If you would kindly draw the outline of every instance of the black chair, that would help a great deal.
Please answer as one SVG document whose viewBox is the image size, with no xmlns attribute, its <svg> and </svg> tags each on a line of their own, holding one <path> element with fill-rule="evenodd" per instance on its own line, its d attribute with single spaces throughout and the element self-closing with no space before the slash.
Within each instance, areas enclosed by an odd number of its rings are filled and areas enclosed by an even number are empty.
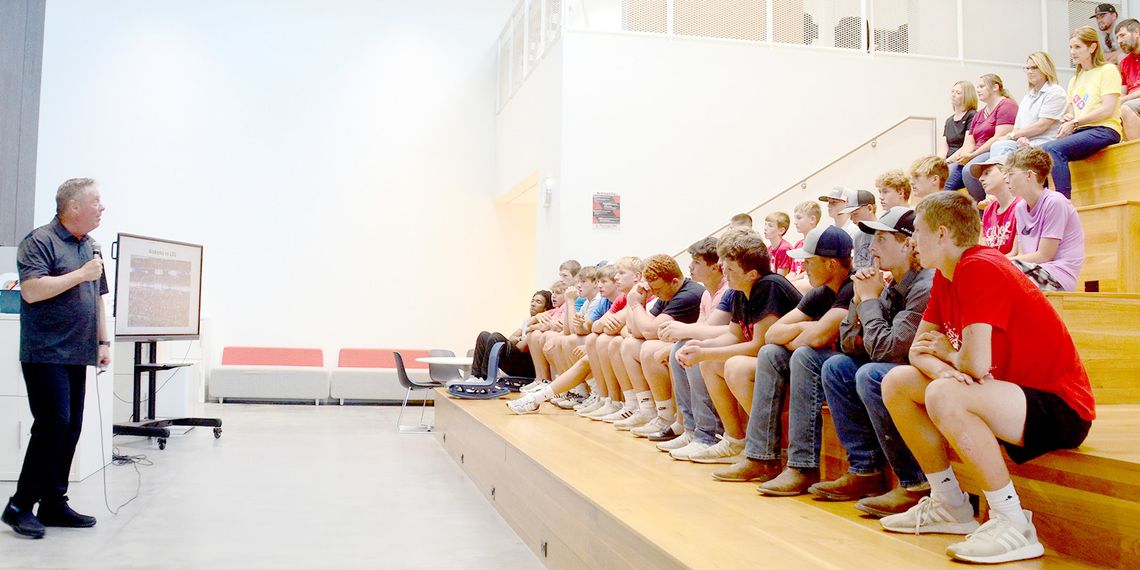
<svg viewBox="0 0 1140 570">
<path fill-rule="evenodd" d="M 461 371 L 461 367 L 457 365 L 437 364 L 429 364 L 429 376 L 432 380 L 445 386 L 451 383 L 460 382 L 464 379 Z M 455 353 L 451 350 L 439 349 L 430 349 L 428 355 L 430 357 L 455 357 Z"/>
<path fill-rule="evenodd" d="M 406 394 L 397 419 L 397 433 L 432 433 L 433 425 L 425 424 L 423 419 L 429 394 L 425 394 L 422 402 L 420 423 L 416 425 L 402 425 L 402 416 L 407 406 L 410 395 L 413 390 L 431 390 L 444 385 L 433 380 L 426 382 L 418 382 L 410 378 L 405 368 L 402 355 L 397 351 L 393 352 L 399 384 L 406 388 Z"/>
</svg>

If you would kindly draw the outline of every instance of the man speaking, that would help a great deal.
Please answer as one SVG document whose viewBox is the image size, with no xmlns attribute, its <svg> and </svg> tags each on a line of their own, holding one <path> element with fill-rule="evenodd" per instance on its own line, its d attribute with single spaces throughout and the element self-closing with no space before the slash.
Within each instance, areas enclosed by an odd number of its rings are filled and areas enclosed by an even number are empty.
<svg viewBox="0 0 1140 570">
<path fill-rule="evenodd" d="M 110 343 L 107 339 L 102 298 L 109 291 L 98 246 L 88 234 L 99 226 L 103 209 L 95 180 L 82 178 L 66 180 L 56 192 L 57 215 L 51 222 L 32 231 L 19 245 L 17 259 L 22 298 L 20 318 L 21 332 L 20 361 L 34 423 L 15 495 L 10 499 L 0 518 L 20 535 L 42 539 L 46 526 L 79 528 L 95 526 L 96 518 L 77 513 L 68 506 L 66 495 L 71 464 L 82 427 L 87 365 L 107 366 L 110 361 Z M 39 506 L 38 516 L 31 511 L 37 502 Z"/>
</svg>

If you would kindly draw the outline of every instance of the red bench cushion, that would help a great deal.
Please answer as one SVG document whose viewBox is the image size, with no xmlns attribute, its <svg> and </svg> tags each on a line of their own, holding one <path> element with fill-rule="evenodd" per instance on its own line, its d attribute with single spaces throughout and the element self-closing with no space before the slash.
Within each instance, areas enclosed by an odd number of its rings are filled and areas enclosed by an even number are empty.
<svg viewBox="0 0 1140 570">
<path fill-rule="evenodd" d="M 415 361 L 419 358 L 428 356 L 428 350 L 410 349 L 384 349 L 362 348 L 344 348 L 339 351 L 338 367 L 347 368 L 384 368 L 391 369 L 396 367 L 393 351 L 398 351 L 402 354 L 405 369 L 427 369 L 429 365 Z"/>
<path fill-rule="evenodd" d="M 311 366 L 320 367 L 324 365 L 322 349 L 313 348 L 254 347 L 253 347 L 224 347 L 222 358 L 222 365 L 254 365 L 277 366 Z"/>
</svg>

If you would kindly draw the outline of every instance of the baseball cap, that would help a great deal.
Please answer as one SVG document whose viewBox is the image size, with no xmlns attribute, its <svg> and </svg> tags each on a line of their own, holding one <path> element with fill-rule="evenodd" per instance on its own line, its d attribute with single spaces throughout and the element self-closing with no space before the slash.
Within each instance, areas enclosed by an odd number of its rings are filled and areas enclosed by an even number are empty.
<svg viewBox="0 0 1140 570">
<path fill-rule="evenodd" d="M 875 196 L 870 192 L 866 190 L 858 190 L 851 193 L 855 199 L 854 203 L 849 199 L 847 207 L 840 211 L 840 214 L 849 214 L 861 207 L 875 203 Z"/>
<path fill-rule="evenodd" d="M 843 200 L 847 201 L 849 206 L 853 203 L 852 200 L 854 193 L 842 186 L 836 186 L 827 193 L 818 197 L 818 201 L 828 203 L 828 201 L 833 199 L 838 200 Z"/>
<path fill-rule="evenodd" d="M 848 232 L 833 225 L 823 227 L 817 227 L 809 232 L 805 237 L 801 248 L 790 250 L 787 255 L 794 259 L 804 259 L 817 256 L 837 258 L 850 257 L 852 249 L 852 240 Z"/>
<path fill-rule="evenodd" d="M 915 216 L 914 212 L 911 208 L 903 206 L 895 206 L 890 209 L 880 217 L 878 221 L 862 222 L 857 223 L 859 227 L 864 233 L 873 234 L 877 231 L 883 231 L 901 233 L 907 236 L 912 236 L 914 231 L 914 220 Z"/>
<path fill-rule="evenodd" d="M 1094 18 L 1098 15 L 1102 14 L 1111 13 L 1115 14 L 1117 13 L 1116 9 L 1114 5 L 1109 3 L 1100 3 L 1096 8 L 1093 15 L 1089 17 L 1090 19 Z"/>
<path fill-rule="evenodd" d="M 993 165 L 998 165 L 1005 166 L 1013 150 L 1012 148 L 1003 148 L 1008 145 L 1001 145 L 1003 152 L 991 152 L 989 158 L 984 161 L 976 163 L 970 165 L 969 170 L 971 175 L 975 178 L 979 178 L 986 167 Z"/>
</svg>

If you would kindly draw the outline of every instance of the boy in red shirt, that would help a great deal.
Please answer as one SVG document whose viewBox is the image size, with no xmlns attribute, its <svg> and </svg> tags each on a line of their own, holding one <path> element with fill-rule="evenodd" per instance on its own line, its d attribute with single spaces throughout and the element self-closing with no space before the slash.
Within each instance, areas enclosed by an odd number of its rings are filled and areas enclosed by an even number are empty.
<svg viewBox="0 0 1140 570">
<path fill-rule="evenodd" d="M 792 246 L 784 237 L 790 226 L 791 220 L 785 212 L 774 212 L 766 216 L 764 227 L 764 238 L 768 243 L 769 257 L 772 271 L 786 277 L 793 267 L 793 259 L 786 253 L 791 250 Z"/>
<path fill-rule="evenodd" d="M 964 541 L 950 545 L 946 553 L 961 561 L 993 563 L 1033 558 L 1044 554 L 1028 511 L 1022 510 L 999 446 L 1003 446 L 1013 461 L 1023 463 L 1052 450 L 1075 448 L 1085 439 L 1095 415 L 1091 386 L 1068 331 L 1046 298 L 1029 279 L 996 249 L 976 245 L 981 226 L 973 202 L 963 194 L 943 192 L 930 195 L 917 206 L 914 235 L 923 266 L 937 269 L 929 302 L 910 351 L 910 366 L 895 367 L 883 381 L 883 396 L 894 422 L 931 484 L 931 496 L 904 513 L 880 519 L 884 529 L 897 532 L 969 534 Z M 989 520 L 979 529 L 966 494 L 960 488 L 946 453 L 947 442 L 978 477 L 990 507 Z"/>
</svg>

